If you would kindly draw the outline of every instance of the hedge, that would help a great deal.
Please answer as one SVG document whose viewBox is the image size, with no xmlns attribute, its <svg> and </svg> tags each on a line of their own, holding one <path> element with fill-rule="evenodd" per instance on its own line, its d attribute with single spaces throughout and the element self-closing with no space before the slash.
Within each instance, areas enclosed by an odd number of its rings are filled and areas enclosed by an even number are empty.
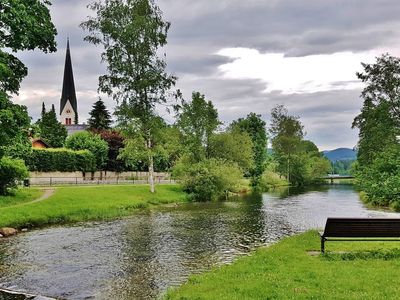
<svg viewBox="0 0 400 300">
<path fill-rule="evenodd" d="M 30 171 L 49 172 L 59 171 L 59 172 L 90 171 L 96 171 L 96 158 L 90 151 L 86 150 L 82 150 L 76 151 L 68 149 L 62 148 L 50 148 L 48 149 L 33 149 L 32 153 L 26 160 L 26 164 Z"/>
</svg>

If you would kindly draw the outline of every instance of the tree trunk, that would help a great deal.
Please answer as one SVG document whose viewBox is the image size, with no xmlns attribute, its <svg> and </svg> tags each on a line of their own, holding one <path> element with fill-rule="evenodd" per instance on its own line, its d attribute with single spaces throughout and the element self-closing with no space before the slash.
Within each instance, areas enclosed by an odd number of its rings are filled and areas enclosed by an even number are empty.
<svg viewBox="0 0 400 300">
<path fill-rule="evenodd" d="M 149 180 L 151 194 L 155 192 L 154 175 L 154 166 L 153 155 L 149 156 Z"/>
<path fill-rule="evenodd" d="M 148 169 L 149 173 L 149 182 L 151 194 L 155 192 L 154 175 L 154 161 L 152 153 L 149 156 L 149 165 Z M 151 150 L 151 140 L 149 139 L 147 145 L 149 150 L 150 148 Z"/>
</svg>

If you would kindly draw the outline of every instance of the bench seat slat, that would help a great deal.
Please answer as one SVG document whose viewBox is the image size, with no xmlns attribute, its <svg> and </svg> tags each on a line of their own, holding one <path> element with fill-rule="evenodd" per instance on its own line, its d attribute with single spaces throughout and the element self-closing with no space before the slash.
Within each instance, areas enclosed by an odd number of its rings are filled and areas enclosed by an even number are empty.
<svg viewBox="0 0 400 300">
<path fill-rule="evenodd" d="M 400 219 L 365 219 L 357 218 L 359 219 L 337 218 L 328 218 L 323 235 L 325 237 L 361 237 L 359 238 L 368 237 L 388 237 L 386 238 L 395 237 L 400 237 Z"/>
</svg>

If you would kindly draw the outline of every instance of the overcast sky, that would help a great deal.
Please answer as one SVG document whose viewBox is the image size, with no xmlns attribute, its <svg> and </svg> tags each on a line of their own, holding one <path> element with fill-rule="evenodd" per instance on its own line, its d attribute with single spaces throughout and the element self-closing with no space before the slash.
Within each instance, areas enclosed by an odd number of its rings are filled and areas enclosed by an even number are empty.
<svg viewBox="0 0 400 300">
<path fill-rule="evenodd" d="M 177 87 L 182 90 L 186 99 L 190 99 L 191 91 L 201 91 L 218 109 L 220 118 L 226 124 L 251 112 L 261 114 L 268 124 L 271 108 L 278 104 L 285 104 L 291 114 L 298 115 L 305 126 L 307 138 L 315 142 L 322 151 L 341 147 L 355 147 L 358 131 L 350 129 L 352 121 L 359 112 L 363 101 L 359 97 L 362 86 L 355 76 L 355 71 L 361 71 L 361 62 L 374 62 L 375 57 L 385 52 L 400 56 L 400 1 L 396 0 L 302 0 L 158 0 L 158 4 L 164 13 L 164 18 L 171 22 L 167 51 L 168 70 L 179 77 Z M 82 41 L 86 33 L 78 26 L 91 13 L 85 6 L 92 1 L 80 0 L 54 0 L 51 9 L 51 14 L 58 31 L 58 51 L 49 55 L 37 51 L 17 54 L 29 68 L 29 75 L 23 82 L 19 96 L 14 97 L 14 101 L 28 106 L 29 113 L 35 121 L 40 113 L 42 101 L 59 109 L 67 35 L 70 41 L 80 121 L 85 122 L 92 105 L 97 99 L 98 76 L 104 72 L 104 65 L 100 64 L 100 49 Z M 109 109 L 113 110 L 115 103 L 108 99 L 104 99 Z"/>
</svg>

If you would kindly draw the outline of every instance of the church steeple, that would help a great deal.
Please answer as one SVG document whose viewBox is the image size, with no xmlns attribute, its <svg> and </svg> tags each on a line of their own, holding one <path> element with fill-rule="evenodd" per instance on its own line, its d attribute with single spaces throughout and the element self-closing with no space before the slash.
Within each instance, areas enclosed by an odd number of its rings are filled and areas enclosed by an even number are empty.
<svg viewBox="0 0 400 300">
<path fill-rule="evenodd" d="M 60 102 L 60 109 L 61 123 L 68 125 L 74 124 L 78 124 L 78 118 L 77 101 L 74 82 L 72 64 L 70 50 L 69 42 L 69 38 L 67 38 L 67 46 L 65 62 L 64 73 L 63 81 L 62 94 Z"/>
</svg>

